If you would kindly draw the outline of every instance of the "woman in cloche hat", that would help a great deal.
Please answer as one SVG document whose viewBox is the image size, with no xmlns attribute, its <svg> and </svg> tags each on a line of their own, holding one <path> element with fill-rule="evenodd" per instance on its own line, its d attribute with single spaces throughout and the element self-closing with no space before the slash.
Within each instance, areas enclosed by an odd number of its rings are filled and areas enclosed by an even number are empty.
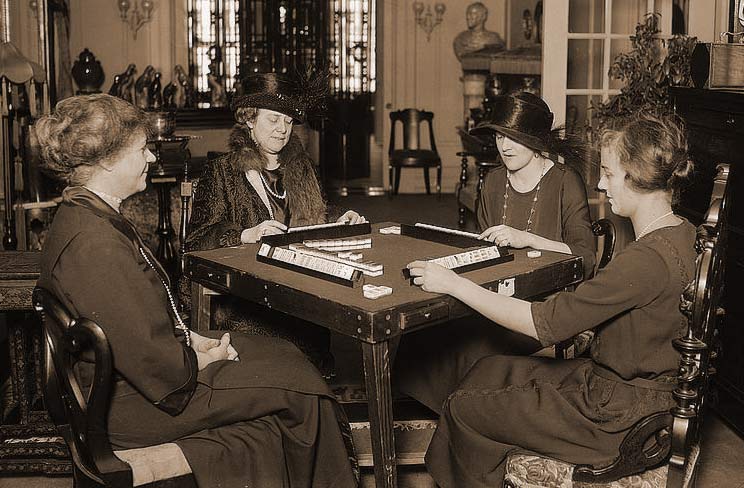
<svg viewBox="0 0 744 488">
<path fill-rule="evenodd" d="M 327 78 L 319 74 L 297 81 L 276 73 L 260 73 L 246 77 L 242 82 L 242 94 L 233 100 L 232 107 L 237 122 L 229 139 L 230 151 L 207 165 L 196 189 L 186 243 L 187 251 L 210 249 L 258 242 L 262 236 L 283 233 L 290 227 L 325 223 L 329 212 L 316 176 L 314 163 L 293 130 L 294 124 L 302 124 L 327 94 Z M 329 353 L 330 337 L 327 330 L 237 298 L 221 297 L 216 300 L 215 317 L 218 326 L 263 335 L 279 336 L 292 341 L 309 356 L 325 375 L 330 373 L 332 360 Z M 364 222 L 365 218 L 350 209 L 336 221 L 354 224 Z M 189 287 L 181 282 L 182 298 L 188 303 Z"/>
<path fill-rule="evenodd" d="M 545 102 L 534 94 L 523 92 L 513 95 L 495 96 L 489 117 L 472 130 L 471 134 L 494 138 L 504 165 L 489 172 L 483 186 L 477 212 L 479 226 L 483 230 L 481 237 L 501 245 L 519 248 L 529 247 L 541 250 L 549 250 L 583 256 L 585 277 L 590 277 L 594 270 L 596 246 L 591 226 L 585 185 L 580 175 L 570 165 L 557 162 L 560 155 L 568 164 L 581 159 L 581 145 L 572 139 L 560 137 L 560 129 L 552 129 L 553 115 Z"/>
<path fill-rule="evenodd" d="M 622 442 L 640 419 L 675 406 L 673 391 L 677 381 L 679 356 L 672 343 L 687 322 L 679 307 L 681 293 L 695 275 L 695 227 L 672 211 L 672 204 L 689 180 L 694 167 L 688 157 L 685 130 L 675 116 L 659 116 L 641 112 L 608 127 L 601 136 L 601 176 L 597 187 L 607 194 L 613 214 L 630 219 L 637 238 L 614 256 L 603 270 L 571 291 L 562 291 L 542 301 L 529 302 L 493 292 L 432 262 L 418 261 L 407 264 L 414 282 L 428 292 L 449 294 L 493 322 L 492 328 L 503 328 L 537 340 L 546 348 L 587 330 L 597 330 L 589 356 L 566 359 L 497 355 L 483 357 L 465 371 L 462 381 L 441 406 L 439 424 L 426 452 L 426 467 L 440 488 L 481 488 L 502 486 L 509 453 L 529 451 L 572 464 L 609 465 L 617 456 Z M 539 486 L 565 486 L 561 472 L 536 461 L 527 471 L 540 471 Z M 504 137 L 499 147 L 507 156 L 513 151 Z M 507 168 L 513 172 L 519 167 L 506 157 Z M 498 126 L 499 132 L 514 127 L 505 123 Z M 533 172 L 544 173 L 540 163 Z"/>
<path fill-rule="evenodd" d="M 544 101 L 529 92 L 495 97 L 490 114 L 471 134 L 494 138 L 504 164 L 488 172 L 477 208 L 477 215 L 483 238 L 504 246 L 555 251 L 583 256 L 585 278 L 591 277 L 594 269 L 596 246 L 591 227 L 585 186 L 581 177 L 571 166 L 557 162 L 559 155 L 571 163 L 581 156 L 581 143 L 560 136 L 560 130 L 552 130 L 553 115 Z M 539 343 L 525 336 L 494 325 L 487 319 L 476 317 L 456 321 L 407 335 L 402 339 L 396 363 L 395 379 L 400 390 L 437 412 L 471 366 L 481 358 L 496 354 L 532 354 L 541 348 Z"/>
</svg>

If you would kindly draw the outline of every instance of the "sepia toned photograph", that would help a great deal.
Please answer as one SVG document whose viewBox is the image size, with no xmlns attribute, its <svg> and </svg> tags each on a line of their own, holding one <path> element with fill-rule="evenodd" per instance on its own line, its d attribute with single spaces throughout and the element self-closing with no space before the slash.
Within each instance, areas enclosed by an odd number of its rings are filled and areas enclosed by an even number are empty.
<svg viewBox="0 0 744 488">
<path fill-rule="evenodd" d="M 0 0 L 0 463 L 0 488 L 744 488 L 744 314 L 736 303 L 744 251 L 744 212 L 735 193 L 744 151 L 744 2 L 732 0 Z"/>
</svg>

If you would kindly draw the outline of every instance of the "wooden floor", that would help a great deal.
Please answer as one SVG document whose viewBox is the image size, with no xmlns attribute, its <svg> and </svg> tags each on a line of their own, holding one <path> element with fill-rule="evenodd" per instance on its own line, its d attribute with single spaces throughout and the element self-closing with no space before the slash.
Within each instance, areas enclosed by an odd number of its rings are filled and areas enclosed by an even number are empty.
<svg viewBox="0 0 744 488">
<path fill-rule="evenodd" d="M 434 195 L 400 195 L 393 198 L 353 196 L 335 199 L 333 203 L 343 210 L 354 209 L 366 216 L 371 222 L 392 221 L 408 223 L 423 222 L 450 227 L 456 227 L 457 219 L 456 201 L 453 195 L 442 195 L 440 200 Z M 744 440 L 715 415 L 711 414 L 705 419 L 701 457 L 699 463 L 697 488 L 744 488 Z M 337 365 L 339 383 L 362 383 L 362 366 L 358 344 L 349 338 L 334 336 L 332 345 Z M 71 478 L 17 477 L 13 478 L 0 478 L 0 488 L 71 488 Z M 406 467 L 399 470 L 399 488 L 430 488 L 435 486 L 423 467 Z M 366 469 L 363 473 L 362 487 L 374 487 L 372 472 Z"/>
</svg>

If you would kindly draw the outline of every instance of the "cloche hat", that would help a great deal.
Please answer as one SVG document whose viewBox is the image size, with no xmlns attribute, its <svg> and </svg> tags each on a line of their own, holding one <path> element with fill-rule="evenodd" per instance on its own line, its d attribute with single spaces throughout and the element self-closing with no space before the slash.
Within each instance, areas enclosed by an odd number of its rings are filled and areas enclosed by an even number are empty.
<svg viewBox="0 0 744 488">
<path fill-rule="evenodd" d="M 481 121 L 470 133 L 475 136 L 501 134 L 533 150 L 549 152 L 553 150 L 552 140 L 556 136 L 551 130 L 554 117 L 548 106 L 540 97 L 528 92 L 520 92 L 512 95 L 499 95 L 493 98 L 487 118 Z"/>
</svg>

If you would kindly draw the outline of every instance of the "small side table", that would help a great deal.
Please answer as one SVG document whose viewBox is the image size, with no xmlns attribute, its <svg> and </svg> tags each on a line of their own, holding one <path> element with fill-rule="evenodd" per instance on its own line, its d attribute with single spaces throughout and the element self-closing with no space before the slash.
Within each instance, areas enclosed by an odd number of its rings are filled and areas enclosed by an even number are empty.
<svg viewBox="0 0 744 488">
<path fill-rule="evenodd" d="M 171 277 L 176 277 L 179 268 L 177 257 L 172 241 L 175 234 L 170 215 L 171 203 L 170 191 L 171 187 L 188 174 L 188 168 L 191 157 L 190 151 L 187 147 L 190 141 L 198 137 L 187 135 L 174 135 L 163 137 L 153 138 L 147 142 L 152 145 L 156 160 L 150 167 L 149 174 L 151 183 L 156 187 L 158 198 L 158 224 L 156 232 L 158 236 L 158 246 L 155 255 Z"/>
</svg>

